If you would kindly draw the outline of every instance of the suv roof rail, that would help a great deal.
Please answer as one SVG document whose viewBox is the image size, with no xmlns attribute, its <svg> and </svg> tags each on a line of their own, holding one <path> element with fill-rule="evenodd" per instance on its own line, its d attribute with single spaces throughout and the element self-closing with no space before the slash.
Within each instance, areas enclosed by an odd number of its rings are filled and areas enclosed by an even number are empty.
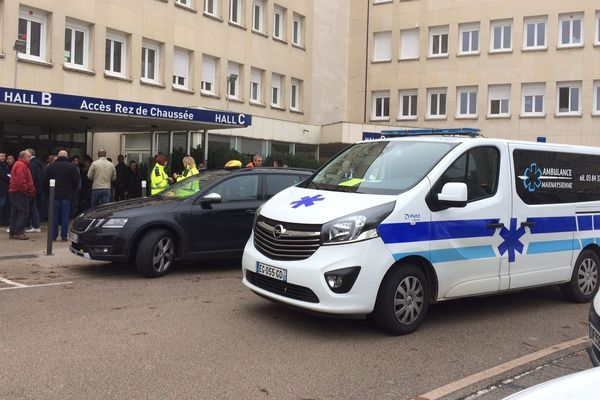
<svg viewBox="0 0 600 400">
<path fill-rule="evenodd" d="M 411 129 L 389 130 L 383 130 L 381 133 L 381 138 L 390 137 L 422 136 L 431 135 L 438 135 L 461 136 L 478 137 L 482 136 L 480 129 L 476 128 L 449 128 L 435 129 Z"/>
</svg>

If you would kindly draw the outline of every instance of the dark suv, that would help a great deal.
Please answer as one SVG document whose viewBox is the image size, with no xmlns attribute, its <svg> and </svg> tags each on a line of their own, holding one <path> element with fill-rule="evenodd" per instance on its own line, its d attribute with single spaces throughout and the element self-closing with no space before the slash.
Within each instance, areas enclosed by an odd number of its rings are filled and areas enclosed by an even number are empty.
<svg viewBox="0 0 600 400">
<path fill-rule="evenodd" d="M 86 211 L 73 220 L 69 234 L 70 248 L 74 254 L 96 260 L 134 263 L 140 273 L 148 277 L 157 277 L 167 274 L 173 267 L 175 261 L 228 256 L 240 256 L 251 233 L 255 211 L 260 205 L 278 192 L 302 181 L 313 173 L 308 170 L 285 168 L 250 168 L 235 170 L 218 170 L 206 171 L 171 186 L 155 196 L 107 204 Z"/>
</svg>

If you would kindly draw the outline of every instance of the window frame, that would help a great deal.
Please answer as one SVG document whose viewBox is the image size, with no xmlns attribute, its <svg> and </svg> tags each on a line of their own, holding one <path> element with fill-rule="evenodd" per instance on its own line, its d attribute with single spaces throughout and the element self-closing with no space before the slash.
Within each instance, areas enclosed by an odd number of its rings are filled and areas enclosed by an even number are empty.
<svg viewBox="0 0 600 400">
<path fill-rule="evenodd" d="M 442 26 L 435 26 L 429 28 L 429 39 L 428 54 L 429 58 L 443 58 L 449 56 L 449 25 L 444 25 Z M 434 53 L 434 47 L 435 41 L 437 36 L 439 36 L 439 41 L 438 45 L 440 52 L 438 53 Z M 443 48 L 443 36 L 446 36 L 446 52 L 442 52 Z"/>
<path fill-rule="evenodd" d="M 373 32 L 373 49 L 372 53 L 371 62 L 388 62 L 392 60 L 392 31 L 382 31 L 378 32 Z M 387 40 L 387 46 L 384 48 L 382 48 L 383 43 L 380 41 L 384 40 L 383 41 Z M 380 53 L 386 53 L 380 56 Z"/>
<path fill-rule="evenodd" d="M 527 51 L 546 50 L 548 47 L 548 16 L 538 16 L 536 17 L 525 17 L 523 23 L 523 37 L 522 50 Z M 534 45 L 528 45 L 528 28 L 530 25 L 534 26 Z M 541 46 L 537 44 L 539 37 L 539 24 L 544 23 L 544 42 Z"/>
<path fill-rule="evenodd" d="M 265 4 L 264 0 L 253 0 L 252 5 L 252 23 L 251 25 L 252 31 L 261 33 L 265 35 Z M 258 21 L 258 27 L 255 25 Z M 256 12 L 258 7 L 258 13 Z"/>
<path fill-rule="evenodd" d="M 65 46 L 66 42 L 67 29 L 71 29 L 71 58 L 75 59 L 73 50 L 75 46 L 75 32 L 79 31 L 83 33 L 83 46 L 82 53 L 83 63 L 79 64 L 69 61 L 65 61 L 63 62 L 66 67 L 76 69 L 85 70 L 85 71 L 89 70 L 89 58 L 90 48 L 89 44 L 90 32 L 90 25 L 67 19 L 65 25 Z"/>
<path fill-rule="evenodd" d="M 263 94 L 262 88 L 264 79 L 264 75 L 265 71 L 259 68 L 251 67 L 250 78 L 250 89 L 249 102 L 256 104 L 263 104 Z M 258 81 L 255 80 L 256 77 L 258 77 Z M 256 97 L 254 96 L 254 92 L 256 92 Z M 253 90 L 256 89 L 256 91 Z"/>
<path fill-rule="evenodd" d="M 596 116 L 600 116 L 600 80 L 595 80 L 593 83 L 593 104 L 592 115 Z"/>
<path fill-rule="evenodd" d="M 303 48 L 305 47 L 304 32 L 304 25 L 305 17 L 299 14 L 295 13 L 293 14 L 292 33 L 292 44 L 299 47 Z"/>
<path fill-rule="evenodd" d="M 600 11 L 596 11 L 595 16 L 595 32 L 594 30 L 595 36 L 594 41 L 594 45 L 599 46 L 600 46 Z"/>
<path fill-rule="evenodd" d="M 302 80 L 295 78 L 291 78 L 290 83 L 290 111 L 301 112 L 302 108 Z"/>
<path fill-rule="evenodd" d="M 427 119 L 447 119 L 448 113 L 448 94 L 447 88 L 427 88 Z M 432 115 L 431 108 L 433 104 L 433 96 L 437 96 L 437 99 L 435 103 L 437 108 L 437 113 Z M 444 109 L 444 114 L 439 113 L 442 105 L 443 105 Z M 440 100 L 442 95 L 444 95 L 444 103 Z"/>
<path fill-rule="evenodd" d="M 229 22 L 240 26 L 244 26 L 243 21 L 243 6 L 244 0 L 229 0 Z M 234 9 L 236 9 L 237 9 L 237 14 L 235 15 L 236 19 L 232 18 L 234 17 Z M 233 6 L 233 4 L 237 4 L 235 8 Z"/>
<path fill-rule="evenodd" d="M 201 88 L 201 93 L 209 95 L 217 95 L 218 85 L 217 86 L 218 78 L 219 58 L 206 54 L 202 54 L 202 65 Z M 212 76 L 208 76 L 205 74 L 207 67 L 212 69 Z M 209 89 L 207 89 L 207 85 L 211 85 Z M 212 61 L 212 65 L 208 64 Z"/>
<path fill-rule="evenodd" d="M 399 90 L 398 99 L 398 120 L 418 120 L 418 89 L 403 89 Z M 405 115 L 404 112 L 403 114 L 405 97 L 409 98 L 408 103 L 408 110 L 409 114 Z M 414 115 L 411 113 L 413 104 L 413 100 L 414 102 L 415 113 Z"/>
<path fill-rule="evenodd" d="M 190 75 L 190 69 L 191 52 L 188 50 L 177 48 L 174 49 L 173 62 L 172 86 L 173 88 L 180 89 L 189 90 L 191 86 L 190 83 L 191 82 Z M 175 75 L 175 65 L 176 55 L 184 56 L 187 61 L 186 63 L 187 67 L 186 76 Z M 184 84 L 182 85 L 178 83 L 173 82 L 176 77 L 184 79 Z"/>
<path fill-rule="evenodd" d="M 556 116 L 581 116 L 583 107 L 582 104 L 582 85 L 581 81 L 569 81 L 567 82 L 557 82 L 556 89 Z M 560 90 L 565 88 L 569 88 L 569 111 L 560 111 Z M 574 111 L 570 109 L 572 104 L 571 105 L 572 94 L 571 90 L 575 88 L 578 90 L 578 109 Z"/>
<path fill-rule="evenodd" d="M 418 60 L 420 57 L 420 28 L 412 28 L 410 29 L 404 29 L 400 30 L 400 39 L 398 57 L 399 60 Z M 403 37 L 404 33 L 408 33 L 410 32 L 416 32 L 416 55 L 412 56 L 403 57 Z"/>
<path fill-rule="evenodd" d="M 272 72 L 271 79 L 271 106 L 277 108 L 282 108 L 283 89 L 285 80 L 284 75 Z M 274 102 L 274 90 L 277 89 L 277 102 Z M 279 81 L 279 85 L 275 86 L 276 81 L 277 83 L 276 77 Z"/>
<path fill-rule="evenodd" d="M 141 78 L 140 78 L 142 82 L 158 84 L 161 82 L 160 75 L 160 44 L 156 42 L 147 39 L 143 39 L 141 49 L 142 53 L 141 64 L 142 69 Z M 145 64 L 142 60 L 145 50 L 152 50 L 155 52 L 154 69 L 154 78 L 149 78 L 145 75 L 147 71 L 148 58 L 146 54 Z"/>
<path fill-rule="evenodd" d="M 220 7 L 219 0 L 204 0 L 203 9 L 203 13 L 214 17 L 220 18 L 220 12 L 219 14 Z M 210 6 L 210 2 L 212 2 L 212 10 L 210 10 L 209 4 Z"/>
<path fill-rule="evenodd" d="M 512 86 L 509 84 L 495 84 L 493 85 L 488 85 L 488 102 L 487 118 L 511 118 L 511 94 Z M 502 98 L 497 95 L 492 94 L 495 88 L 498 92 L 502 89 L 508 89 L 508 95 L 506 98 Z M 496 114 L 492 113 L 492 101 L 499 101 L 499 112 Z M 507 100 L 507 111 L 502 113 L 502 102 Z M 495 97 L 498 96 L 498 98 Z"/>
<path fill-rule="evenodd" d="M 18 58 L 34 61 L 43 62 L 43 63 L 47 62 L 48 18 L 49 14 L 44 11 L 29 7 L 21 6 L 19 10 L 19 15 L 18 19 L 22 19 L 27 21 L 26 34 L 26 47 L 25 52 L 18 52 Z M 40 24 L 40 43 L 39 56 L 31 55 L 31 22 Z M 35 11 L 36 15 L 29 15 L 29 10 Z M 17 22 L 17 34 L 18 32 L 18 21 Z"/>
<path fill-rule="evenodd" d="M 560 14 L 558 17 L 558 36 L 557 47 L 558 49 L 567 48 L 576 48 L 584 46 L 584 33 L 585 29 L 584 22 L 584 14 L 581 12 L 577 12 L 573 13 Z M 580 21 L 580 42 L 573 42 L 574 35 L 573 34 L 573 23 L 576 19 Z M 568 21 L 570 22 L 569 25 L 570 34 L 568 43 L 562 43 L 563 31 L 563 22 Z"/>
<path fill-rule="evenodd" d="M 505 19 L 503 20 L 495 20 L 490 22 L 490 38 L 489 53 L 498 53 L 511 52 L 513 49 L 513 19 Z M 501 35 L 500 39 L 501 47 L 499 48 L 495 48 L 496 28 L 501 28 Z M 510 32 L 509 39 L 509 48 L 504 47 L 506 35 L 506 28 L 509 28 Z"/>
<path fill-rule="evenodd" d="M 371 121 L 386 121 L 390 119 L 390 90 L 384 90 L 380 91 L 372 91 L 372 108 Z M 382 100 L 380 108 L 378 104 L 378 100 Z M 387 107 L 387 115 L 384 114 Z M 381 111 L 381 115 L 377 114 Z M 387 99 L 387 105 L 385 104 Z"/>
<path fill-rule="evenodd" d="M 523 83 L 521 86 L 521 117 L 546 117 L 546 83 Z M 542 99 L 542 111 L 535 111 L 536 100 L 540 95 Z M 526 97 L 530 96 L 532 97 L 532 111 L 526 111 Z"/>
<path fill-rule="evenodd" d="M 234 90 L 235 94 L 231 95 L 231 82 L 227 81 L 227 95 L 229 99 L 241 100 L 241 92 L 240 90 L 242 77 L 243 65 L 239 63 L 230 60 L 228 61 L 227 80 L 231 74 L 235 74 L 238 76 L 233 85 Z"/>
<path fill-rule="evenodd" d="M 458 87 L 456 93 L 457 91 L 456 110 L 456 119 L 469 119 L 478 118 L 478 86 L 465 86 L 463 87 Z M 467 113 L 461 113 L 462 99 L 463 94 L 467 95 L 466 100 L 467 98 Z M 470 112 L 471 107 L 473 99 L 470 95 L 474 93 L 475 94 L 474 105 L 475 109 L 473 113 Z"/>
<path fill-rule="evenodd" d="M 122 77 L 127 77 L 127 54 L 128 48 L 127 39 L 127 35 L 123 33 L 107 32 L 105 41 L 111 41 L 110 61 L 110 65 L 111 69 L 106 69 L 106 62 L 104 73 L 111 76 Z M 114 42 L 118 42 L 121 43 L 121 72 L 114 71 Z"/>
<path fill-rule="evenodd" d="M 474 22 L 472 23 L 465 23 L 459 24 L 459 39 L 458 50 L 457 54 L 462 55 L 476 55 L 480 54 L 481 42 L 480 22 Z M 468 34 L 469 44 L 469 50 L 463 50 L 464 41 L 464 37 L 463 37 L 466 32 Z M 475 49 L 472 48 L 473 40 L 473 33 L 477 31 L 477 48 Z"/>
<path fill-rule="evenodd" d="M 273 14 L 273 32 L 272 36 L 276 39 L 283 41 L 287 40 L 286 39 L 286 9 L 283 7 L 275 4 Z M 279 16 L 279 23 L 277 23 L 277 16 Z M 277 30 L 279 30 L 279 35 L 276 34 Z"/>
</svg>

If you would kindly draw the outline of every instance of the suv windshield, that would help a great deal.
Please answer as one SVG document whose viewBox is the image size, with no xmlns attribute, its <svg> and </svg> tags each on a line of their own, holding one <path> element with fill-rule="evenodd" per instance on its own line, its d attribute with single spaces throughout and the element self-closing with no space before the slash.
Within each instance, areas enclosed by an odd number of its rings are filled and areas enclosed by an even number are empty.
<svg viewBox="0 0 600 400">
<path fill-rule="evenodd" d="M 182 199 L 190 197 L 206 187 L 212 182 L 232 172 L 228 170 L 214 170 L 212 171 L 203 171 L 198 174 L 178 182 L 168 187 L 164 190 L 157 194 L 157 196 L 171 198 L 177 198 Z"/>
<path fill-rule="evenodd" d="M 420 181 L 435 165 L 438 161 L 458 143 L 440 142 L 425 142 L 402 140 L 400 141 L 379 141 L 360 143 L 351 146 L 327 164 L 311 179 L 306 182 L 305 187 L 310 188 L 334 191 L 341 191 L 372 194 L 398 194 L 410 188 Z"/>
</svg>

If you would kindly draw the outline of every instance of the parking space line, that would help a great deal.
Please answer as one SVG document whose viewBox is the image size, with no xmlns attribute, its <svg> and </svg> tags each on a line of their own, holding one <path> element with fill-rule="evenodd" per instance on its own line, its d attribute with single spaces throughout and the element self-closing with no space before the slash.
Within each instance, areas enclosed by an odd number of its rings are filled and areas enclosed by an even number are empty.
<svg viewBox="0 0 600 400">
<path fill-rule="evenodd" d="M 17 287 L 26 287 L 29 286 L 18 282 L 15 282 L 5 278 L 0 277 L 0 282 L 2 282 L 9 285 Z"/>
<path fill-rule="evenodd" d="M 442 386 L 424 394 L 417 396 L 414 400 L 437 400 L 457 391 L 482 381 L 493 377 L 515 368 L 522 366 L 550 355 L 557 352 L 585 343 L 590 339 L 586 336 L 563 342 L 526 355 L 496 366 L 484 371 L 479 372 Z"/>
<path fill-rule="evenodd" d="M 0 277 L 0 282 L 7 284 L 12 286 L 8 287 L 0 288 L 0 291 L 17 289 L 32 288 L 52 286 L 71 284 L 73 282 L 60 282 L 41 284 L 32 285 L 28 285 L 17 282 L 15 282 L 6 278 Z"/>
</svg>

